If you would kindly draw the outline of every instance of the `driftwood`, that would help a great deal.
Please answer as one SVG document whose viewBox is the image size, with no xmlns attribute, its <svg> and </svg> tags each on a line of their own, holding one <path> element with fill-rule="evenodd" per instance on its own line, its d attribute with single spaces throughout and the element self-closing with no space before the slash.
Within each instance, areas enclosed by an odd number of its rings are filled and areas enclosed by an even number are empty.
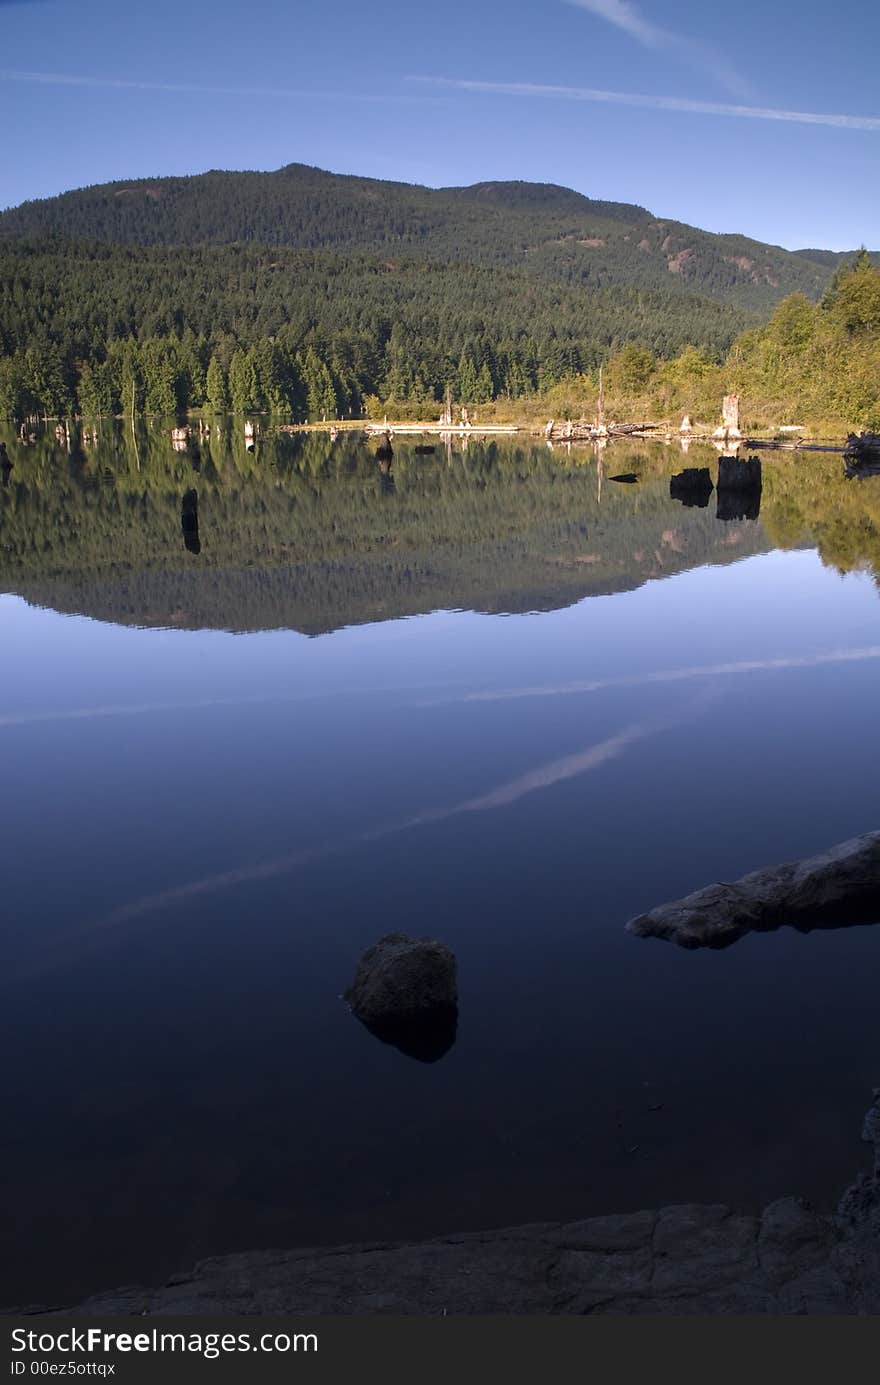
<svg viewBox="0 0 880 1385">
<path fill-rule="evenodd" d="M 660 423 L 632 423 L 597 425 L 580 421 L 576 423 L 557 424 L 552 420 L 545 430 L 545 435 L 553 441 L 593 441 L 615 437 L 628 437 L 639 436 L 664 429 L 667 425 Z"/>
<path fill-rule="evenodd" d="M 610 424 L 608 430 L 610 435 L 628 436 L 648 432 L 660 430 L 666 426 L 665 424 L 644 422 L 638 423 Z"/>
<path fill-rule="evenodd" d="M 724 948 L 751 931 L 769 931 L 787 925 L 805 933 L 815 928 L 835 928 L 880 921 L 880 831 L 844 842 L 814 857 L 761 869 L 732 882 L 719 882 L 639 916 L 626 924 L 627 931 L 640 937 L 652 937 L 673 941 L 685 948 Z"/>
</svg>

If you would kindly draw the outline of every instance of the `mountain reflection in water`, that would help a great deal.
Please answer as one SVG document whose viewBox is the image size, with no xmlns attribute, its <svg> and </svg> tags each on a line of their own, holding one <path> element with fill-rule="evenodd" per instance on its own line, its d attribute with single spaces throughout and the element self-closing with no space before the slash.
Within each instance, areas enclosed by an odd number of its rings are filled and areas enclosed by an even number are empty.
<svg viewBox="0 0 880 1385">
<path fill-rule="evenodd" d="M 718 491 L 716 515 L 704 513 L 713 481 L 681 489 L 678 448 L 626 442 L 612 448 L 617 474 L 640 484 L 603 488 L 591 448 L 554 450 L 521 440 L 469 441 L 468 448 L 418 456 L 415 444 L 395 439 L 393 459 L 378 456 L 358 434 L 263 437 L 252 454 L 235 431 L 201 442 L 199 492 L 192 487 L 192 458 L 173 452 L 165 428 L 148 431 L 135 454 L 129 434 L 106 423 L 95 446 L 69 454 L 48 435 L 27 449 L 7 438 L 14 469 L 0 500 L 0 581 L 40 605 L 124 623 L 238 630 L 290 627 L 313 635 L 342 626 L 448 608 L 511 612 L 559 608 L 591 595 L 620 591 L 706 563 L 726 563 L 772 547 L 818 544 L 825 560 L 845 571 L 863 561 L 880 567 L 880 499 L 875 486 L 849 487 L 836 457 L 774 461 L 762 492 Z M 200 557 L 199 566 L 184 563 L 174 536 L 182 527 L 186 552 Z"/>
</svg>

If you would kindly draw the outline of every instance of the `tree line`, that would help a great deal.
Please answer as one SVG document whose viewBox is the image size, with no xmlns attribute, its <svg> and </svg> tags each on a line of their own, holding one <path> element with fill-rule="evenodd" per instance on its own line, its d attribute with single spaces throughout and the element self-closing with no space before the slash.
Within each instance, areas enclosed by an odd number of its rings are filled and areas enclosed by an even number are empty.
<svg viewBox="0 0 880 1385">
<path fill-rule="evenodd" d="M 152 250 L 27 242 L 0 246 L 0 416 L 9 418 L 152 414 L 265 412 L 299 422 L 399 412 L 434 414 L 448 387 L 468 407 L 537 399 L 557 416 L 593 410 L 598 368 L 605 364 L 609 406 L 622 418 L 670 417 L 679 409 L 714 419 L 721 394 L 734 388 L 744 395 L 755 419 L 791 422 L 826 420 L 869 428 L 880 427 L 880 276 L 866 252 L 838 270 L 818 304 L 799 293 L 788 296 L 763 327 L 719 303 L 628 290 L 568 290 L 509 269 L 396 263 L 384 267 L 369 258 L 219 246 Z"/>
<path fill-rule="evenodd" d="M 0 414 L 11 417 L 126 412 L 174 413 L 190 409 L 267 410 L 299 420 L 361 415 L 377 403 L 434 406 L 450 385 L 457 399 L 469 404 L 533 395 L 597 366 L 627 342 L 639 342 L 660 357 L 672 356 L 695 338 L 716 354 L 754 319 L 729 305 L 682 294 L 564 284 L 514 268 L 443 264 L 299 250 L 222 246 L 137 248 L 56 240 L 0 242 Z"/>
</svg>

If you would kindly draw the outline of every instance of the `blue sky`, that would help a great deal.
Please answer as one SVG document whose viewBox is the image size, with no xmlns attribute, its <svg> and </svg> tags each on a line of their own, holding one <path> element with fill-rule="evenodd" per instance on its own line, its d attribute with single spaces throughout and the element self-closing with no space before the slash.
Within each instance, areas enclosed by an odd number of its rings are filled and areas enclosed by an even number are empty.
<svg viewBox="0 0 880 1385">
<path fill-rule="evenodd" d="M 596 197 L 641 203 L 657 214 L 717 230 L 738 231 L 791 247 L 880 247 L 880 85 L 876 77 L 880 8 L 875 0 L 743 0 L 730 8 L 687 0 L 452 0 L 440 7 L 409 0 L 248 0 L 156 0 L 142 7 L 111 0 L 0 0 L 0 206 L 106 180 L 227 168 L 273 168 L 295 160 L 331 169 L 438 186 L 512 177 L 561 183 Z"/>
</svg>

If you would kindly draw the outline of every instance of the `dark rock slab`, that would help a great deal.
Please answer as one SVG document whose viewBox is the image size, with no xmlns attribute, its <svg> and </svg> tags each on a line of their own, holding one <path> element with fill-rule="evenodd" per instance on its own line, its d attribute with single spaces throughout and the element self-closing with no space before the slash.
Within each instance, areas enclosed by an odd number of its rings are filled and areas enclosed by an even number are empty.
<svg viewBox="0 0 880 1385">
<path fill-rule="evenodd" d="M 272 1315 L 613 1314 L 876 1313 L 880 1307 L 880 1239 L 860 1225 L 847 1230 L 832 1215 L 819 1215 L 794 1198 L 767 1207 L 762 1216 L 737 1216 L 728 1207 L 691 1205 L 572 1223 L 534 1225 L 410 1244 L 388 1243 L 246 1254 L 208 1259 L 159 1288 L 127 1288 L 97 1295 L 67 1313 L 75 1316 L 206 1315 Z"/>
<path fill-rule="evenodd" d="M 880 832 L 848 840 L 814 857 L 758 870 L 732 883 L 716 883 L 631 920 L 625 927 L 636 936 L 666 938 L 686 948 L 725 948 L 750 931 L 768 931 L 788 924 L 802 931 L 880 921 Z"/>
<path fill-rule="evenodd" d="M 771 1203 L 760 1216 L 738 1215 L 724 1205 L 689 1204 L 563 1223 L 539 1223 L 481 1233 L 463 1233 L 417 1243 L 388 1242 L 232 1255 L 207 1259 L 159 1287 L 127 1287 L 96 1295 L 75 1308 L 19 1308 L 16 1315 L 63 1316 L 241 1315 L 246 1316 L 509 1314 L 678 1315 L 750 1314 L 873 1315 L 880 1313 L 880 1087 L 864 1124 L 863 1139 L 873 1147 L 873 1166 L 845 1192 L 835 1214 L 818 1212 L 794 1196 Z"/>
</svg>

